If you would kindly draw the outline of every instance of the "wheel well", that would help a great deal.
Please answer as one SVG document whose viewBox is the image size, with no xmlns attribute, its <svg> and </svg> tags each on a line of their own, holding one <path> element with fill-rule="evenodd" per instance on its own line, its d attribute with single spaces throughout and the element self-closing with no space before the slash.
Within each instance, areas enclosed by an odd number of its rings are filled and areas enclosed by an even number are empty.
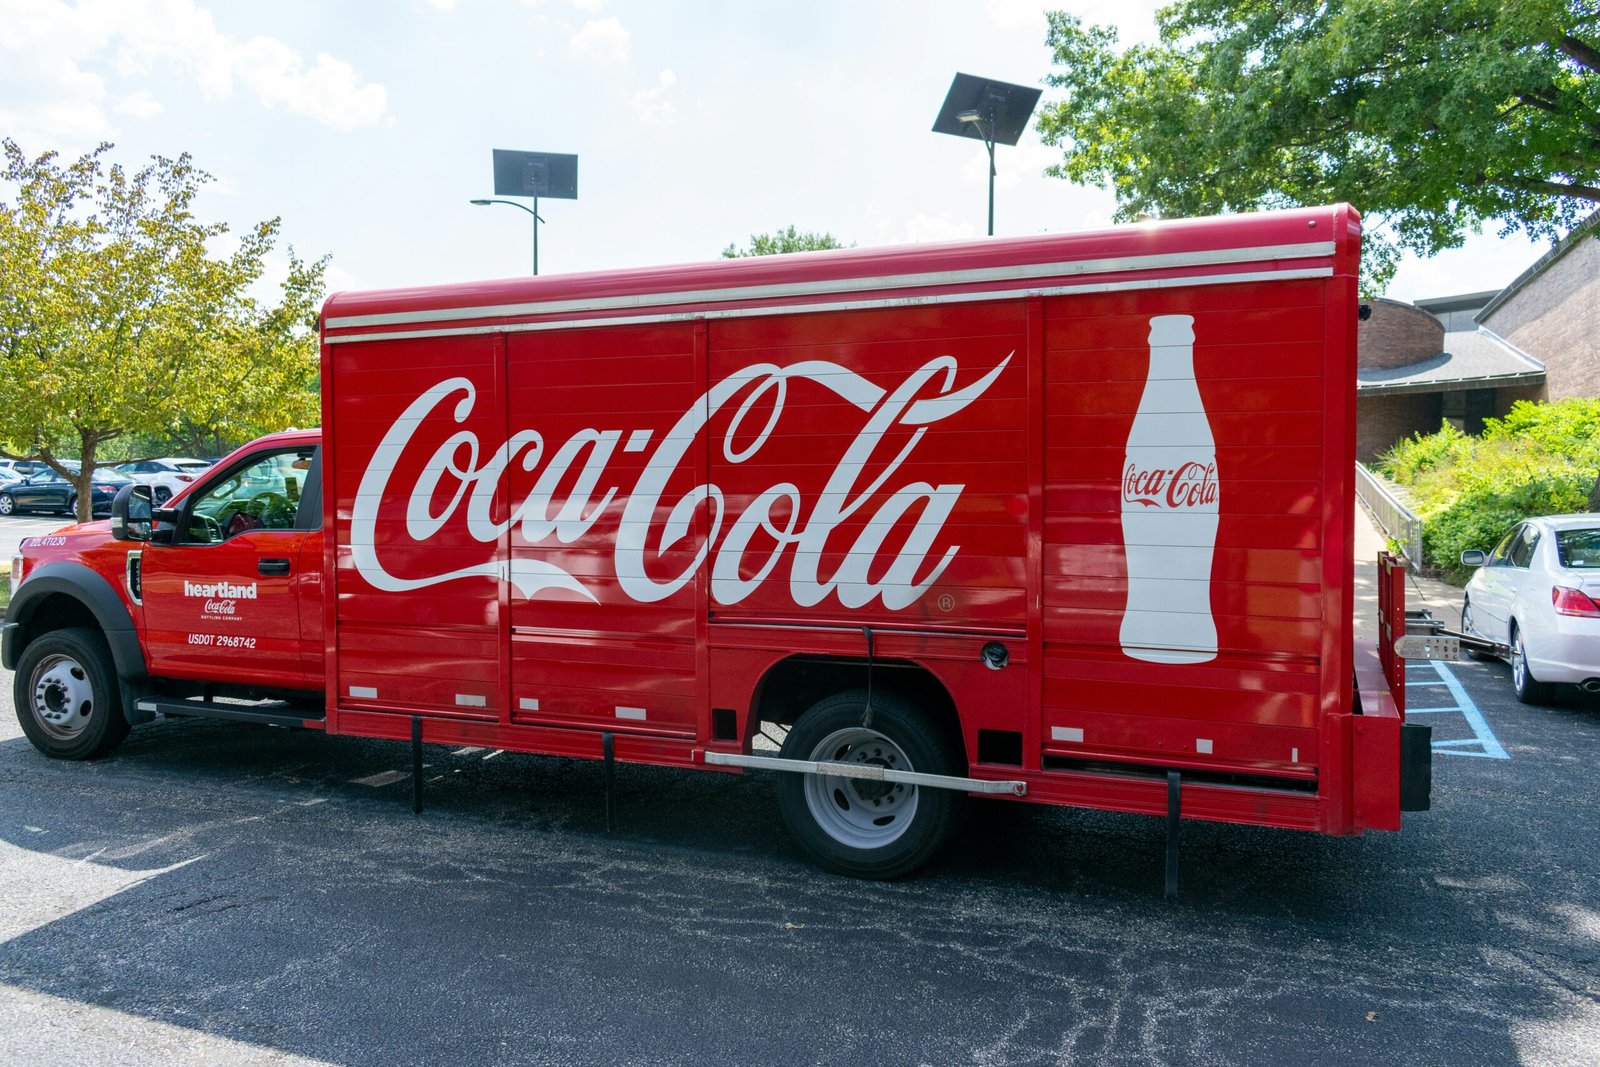
<svg viewBox="0 0 1600 1067">
<path fill-rule="evenodd" d="M 785 726 L 793 724 L 803 712 L 827 697 L 844 691 L 868 689 L 868 668 L 865 659 L 801 655 L 787 658 L 769 668 L 757 687 L 746 729 L 747 746 L 764 723 Z M 870 687 L 873 693 L 893 693 L 910 701 L 947 734 L 963 753 L 965 749 L 955 703 L 946 688 L 932 672 L 919 664 L 900 660 L 873 660 Z"/>
<path fill-rule="evenodd" d="M 19 647 L 24 647 L 45 633 L 64 628 L 79 627 L 100 631 L 100 621 L 83 602 L 67 594 L 55 593 L 44 598 L 33 610 L 21 628 Z"/>
</svg>

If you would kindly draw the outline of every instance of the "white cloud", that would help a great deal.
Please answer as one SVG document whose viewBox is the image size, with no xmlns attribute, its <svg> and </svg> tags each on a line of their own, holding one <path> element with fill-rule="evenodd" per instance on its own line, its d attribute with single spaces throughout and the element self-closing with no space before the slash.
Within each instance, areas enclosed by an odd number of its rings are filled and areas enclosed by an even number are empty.
<svg viewBox="0 0 1600 1067">
<path fill-rule="evenodd" d="M 276 38 L 256 37 L 244 42 L 218 29 L 210 12 L 191 0 L 81 0 L 75 6 L 62 0 L 0 0 L 0 24 L 8 28 L 0 44 L 0 79 L 6 98 L 23 102 L 0 112 L 0 124 L 36 129 L 52 140 L 105 136 L 112 131 L 101 107 L 107 94 L 105 74 L 124 80 L 148 76 L 159 63 L 193 80 L 206 100 L 228 99 L 240 84 L 265 106 L 281 108 L 340 130 L 387 123 L 387 92 L 382 85 L 364 82 L 348 63 L 323 53 L 308 67 L 297 50 Z M 160 106 L 148 92 L 136 88 L 120 96 L 115 112 L 148 119 Z"/>
<path fill-rule="evenodd" d="M 614 16 L 603 19 L 587 21 L 569 40 L 569 51 L 581 58 L 594 58 L 611 62 L 625 62 L 629 55 L 631 41 L 629 32 L 619 19 Z"/>
<path fill-rule="evenodd" d="M 524 6 L 533 7 L 547 7 L 552 6 L 556 3 L 563 3 L 579 10 L 591 13 L 600 11 L 604 6 L 605 0 L 521 0 Z"/>
<path fill-rule="evenodd" d="M 341 131 L 386 123 L 387 93 L 383 86 L 362 81 L 351 65 L 325 53 L 319 53 L 313 66 L 306 68 L 298 52 L 274 38 L 256 37 L 234 50 L 233 72 L 267 106 L 281 106 L 291 113 L 302 115 Z"/>
<path fill-rule="evenodd" d="M 139 90 L 120 99 L 113 107 L 114 113 L 128 116 L 138 119 L 149 119 L 165 110 L 163 106 L 152 94 L 145 90 Z"/>
<path fill-rule="evenodd" d="M 1037 143 L 1022 142 L 1015 146 L 997 145 L 995 150 L 996 190 L 1006 190 L 1016 188 L 1020 182 L 1033 180 L 1041 174 L 1047 166 L 1061 160 L 1061 150 Z M 986 149 L 981 147 L 981 142 L 974 141 L 977 150 L 962 168 L 963 179 L 970 185 L 988 185 L 989 157 Z"/>
<path fill-rule="evenodd" d="M 456 6 L 456 0 L 423 0 L 426 4 L 439 10 L 448 12 L 454 10 Z"/>
<path fill-rule="evenodd" d="M 666 94 L 678 82 L 675 73 L 669 69 L 663 69 L 660 74 L 655 87 L 636 92 L 631 100 L 636 113 L 643 122 L 665 124 L 674 121 L 677 116 L 677 109 L 674 103 L 666 98 Z"/>
<path fill-rule="evenodd" d="M 1041 33 L 1041 40 L 1045 26 L 1044 15 L 1040 4 L 1035 0 L 987 0 L 987 9 L 990 20 L 999 28 L 1005 30 L 1038 29 Z"/>
<path fill-rule="evenodd" d="M 971 239 L 980 235 L 977 226 L 969 222 L 957 222 L 949 213 L 943 212 L 936 216 L 920 213 L 907 220 L 905 228 L 905 240 L 910 243 L 937 243 Z"/>
</svg>

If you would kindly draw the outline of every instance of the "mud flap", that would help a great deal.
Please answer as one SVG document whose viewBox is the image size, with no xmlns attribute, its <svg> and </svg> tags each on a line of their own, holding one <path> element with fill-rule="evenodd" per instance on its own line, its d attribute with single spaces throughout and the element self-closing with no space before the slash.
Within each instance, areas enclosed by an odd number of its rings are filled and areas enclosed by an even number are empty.
<svg viewBox="0 0 1600 1067">
<path fill-rule="evenodd" d="M 1430 811 L 1432 778 L 1431 769 L 1431 726 L 1409 723 L 1402 724 L 1400 754 L 1401 766 L 1400 811 Z"/>
</svg>

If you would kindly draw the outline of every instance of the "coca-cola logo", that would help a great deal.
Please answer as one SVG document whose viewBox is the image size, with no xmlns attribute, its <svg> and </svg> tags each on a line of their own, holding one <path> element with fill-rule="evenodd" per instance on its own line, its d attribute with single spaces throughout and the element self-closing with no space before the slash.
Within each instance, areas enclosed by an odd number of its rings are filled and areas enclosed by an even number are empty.
<svg viewBox="0 0 1600 1067">
<path fill-rule="evenodd" d="M 1137 503 L 1146 507 L 1162 507 L 1172 509 L 1186 509 L 1217 503 L 1218 487 L 1215 462 L 1188 461 L 1174 467 L 1143 468 L 1132 462 L 1128 463 L 1122 481 L 1122 498 L 1125 503 Z"/>
<path fill-rule="evenodd" d="M 472 541 L 492 545 L 514 526 L 528 545 L 580 543 L 603 516 L 619 511 L 611 570 L 624 595 L 637 602 L 658 602 L 682 589 L 709 558 L 711 598 L 726 606 L 740 602 L 760 587 L 787 557 L 789 590 L 795 604 L 812 607 L 831 595 L 850 609 L 877 599 L 895 611 L 913 604 L 947 568 L 961 546 L 935 547 L 965 484 L 894 480 L 929 427 L 962 411 L 986 392 L 1010 362 L 1010 354 L 976 381 L 957 390 L 958 362 L 951 356 L 935 357 L 889 390 L 836 363 L 820 360 L 748 366 L 715 384 L 659 437 L 651 429 L 585 428 L 552 449 L 533 428 L 514 432 L 501 446 L 486 450 L 472 430 L 442 431 L 468 421 L 477 400 L 477 388 L 468 377 L 451 377 L 422 392 L 387 429 L 362 475 L 351 509 L 350 554 L 357 572 L 377 590 L 408 591 L 473 577 L 505 579 L 529 599 L 557 590 L 599 603 L 589 584 L 552 561 L 521 554 L 414 577 L 393 574 L 380 558 L 379 513 L 385 501 L 405 499 L 404 530 L 413 542 L 428 542 L 452 522 Z M 719 441 L 712 441 L 729 464 L 743 464 L 757 455 L 783 419 L 791 382 L 826 388 L 865 416 L 813 502 L 792 482 L 773 483 L 733 515 L 718 484 L 699 484 L 674 499 L 664 499 L 674 474 L 704 454 L 706 426 L 725 407 L 733 414 Z M 513 462 L 536 476 L 531 490 L 499 521 L 491 506 Z M 606 481 L 613 454 L 646 450 L 655 447 L 629 492 Z M 660 574 L 663 559 L 693 550 L 693 556 L 672 575 Z M 417 471 L 411 485 L 390 485 L 398 470 Z M 884 565 L 882 548 L 895 529 L 898 549 Z M 825 577 L 820 563 L 843 550 L 842 561 Z M 704 508 L 710 533 L 698 536 L 694 517 Z M 412 442 L 440 440 L 430 453 Z"/>
</svg>

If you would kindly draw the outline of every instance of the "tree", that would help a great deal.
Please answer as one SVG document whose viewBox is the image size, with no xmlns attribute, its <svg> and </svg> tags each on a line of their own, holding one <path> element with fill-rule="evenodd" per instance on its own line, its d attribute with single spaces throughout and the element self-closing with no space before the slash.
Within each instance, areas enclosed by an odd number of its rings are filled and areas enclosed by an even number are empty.
<svg viewBox="0 0 1600 1067">
<path fill-rule="evenodd" d="M 235 438 L 316 419 L 317 344 L 312 325 L 321 296 L 326 258 L 307 263 L 288 248 L 289 270 L 274 303 L 262 303 L 253 293 L 280 230 L 277 218 L 263 222 L 241 235 L 231 253 L 215 251 L 227 241 L 227 226 L 197 221 L 190 208 L 209 177 L 186 154 L 174 159 L 159 157 L 133 174 L 106 162 L 108 143 L 66 165 L 52 151 L 31 159 L 6 138 L 3 162 L 0 210 L 0 452 L 12 458 L 39 458 L 76 485 L 79 520 L 89 518 L 97 451 L 106 443 L 132 433 L 174 433 L 186 427 Z M 61 450 L 78 452 L 80 470 L 65 467 Z"/>
<path fill-rule="evenodd" d="M 1600 2 L 1589 0 L 1180 0 L 1158 14 L 1160 43 L 1118 49 L 1115 32 L 1056 11 L 1047 15 L 1056 71 L 1047 80 L 1067 96 L 1044 109 L 1038 125 L 1046 143 L 1063 147 L 1063 158 L 1048 173 L 1080 182 L 1109 184 L 1118 199 L 1119 217 L 1200 215 L 1266 207 L 1349 201 L 1365 214 L 1364 289 L 1381 292 L 1404 249 L 1427 255 L 1456 246 L 1487 222 L 1540 239 L 1554 239 L 1600 205 Z"/>
<path fill-rule="evenodd" d="M 795 226 L 791 225 L 786 229 L 772 234 L 752 234 L 747 249 L 740 249 L 734 244 L 728 245 L 722 252 L 722 258 L 736 258 L 819 250 L 839 249 L 847 247 L 829 233 L 798 232 Z"/>
</svg>

